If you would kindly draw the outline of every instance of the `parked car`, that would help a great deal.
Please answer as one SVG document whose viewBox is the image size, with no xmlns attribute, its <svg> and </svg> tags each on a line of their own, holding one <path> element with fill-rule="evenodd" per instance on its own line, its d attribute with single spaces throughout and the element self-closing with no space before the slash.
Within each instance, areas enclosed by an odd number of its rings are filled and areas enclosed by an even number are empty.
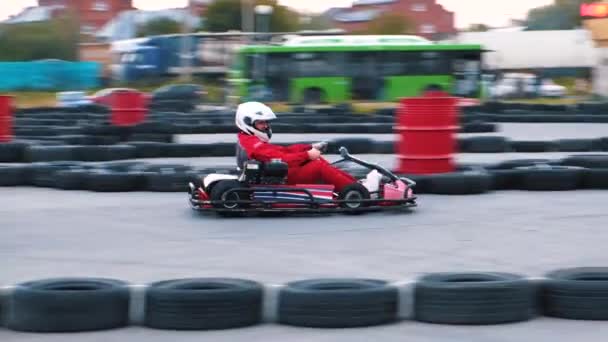
<svg viewBox="0 0 608 342">
<path fill-rule="evenodd" d="M 490 93 L 493 98 L 512 98 L 535 97 L 561 97 L 566 96 L 567 91 L 565 87 L 555 84 L 552 80 L 548 79 L 542 80 L 537 76 L 533 74 L 521 73 L 507 73 L 490 87 Z"/>
<path fill-rule="evenodd" d="M 150 98 L 150 106 L 155 109 L 164 110 L 191 111 L 199 105 L 205 100 L 207 93 L 202 86 L 194 84 L 176 84 L 164 86 L 151 93 Z"/>
<path fill-rule="evenodd" d="M 59 107 L 70 108 L 84 106 L 92 104 L 92 101 L 89 99 L 84 91 L 67 91 L 65 92 L 61 92 L 57 93 L 57 103 Z"/>
<path fill-rule="evenodd" d="M 544 80 L 541 85 L 539 89 L 539 95 L 545 97 L 562 97 L 566 95 L 566 91 L 567 91 L 565 87 L 554 83 L 552 80 Z"/>
</svg>

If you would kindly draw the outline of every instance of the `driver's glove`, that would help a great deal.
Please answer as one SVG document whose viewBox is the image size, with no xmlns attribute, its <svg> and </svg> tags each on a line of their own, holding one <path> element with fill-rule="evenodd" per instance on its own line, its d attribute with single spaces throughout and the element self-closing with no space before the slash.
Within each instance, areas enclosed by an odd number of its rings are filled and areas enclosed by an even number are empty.
<svg viewBox="0 0 608 342">
<path fill-rule="evenodd" d="M 329 142 L 317 142 L 319 143 L 312 144 L 312 146 L 313 148 L 318 150 L 324 153 L 327 151 L 328 143 Z"/>
</svg>

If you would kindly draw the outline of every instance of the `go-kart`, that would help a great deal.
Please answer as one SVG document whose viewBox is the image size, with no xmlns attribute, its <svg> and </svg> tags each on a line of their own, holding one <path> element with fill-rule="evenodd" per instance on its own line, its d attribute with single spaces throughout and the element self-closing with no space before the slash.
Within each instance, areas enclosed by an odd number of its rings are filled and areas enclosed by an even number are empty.
<svg viewBox="0 0 608 342">
<path fill-rule="evenodd" d="M 191 182 L 188 186 L 189 203 L 193 210 L 204 212 L 214 212 L 221 216 L 237 216 L 245 213 L 268 212 L 300 212 L 313 213 L 342 212 L 351 214 L 369 211 L 410 208 L 417 206 L 413 188 L 416 184 L 413 180 L 399 176 L 376 164 L 366 162 L 350 155 L 346 147 L 341 147 L 339 151 L 342 159 L 331 164 L 335 165 L 344 162 L 352 162 L 371 170 L 366 180 L 373 179 L 372 174 L 378 176 L 377 185 L 370 190 L 363 184 L 364 180 L 351 184 L 338 193 L 334 192 L 334 186 L 325 184 L 306 184 L 286 185 L 288 166 L 279 159 L 264 163 L 253 160 L 245 161 L 239 175 L 221 174 L 208 174 L 198 186 Z"/>
</svg>

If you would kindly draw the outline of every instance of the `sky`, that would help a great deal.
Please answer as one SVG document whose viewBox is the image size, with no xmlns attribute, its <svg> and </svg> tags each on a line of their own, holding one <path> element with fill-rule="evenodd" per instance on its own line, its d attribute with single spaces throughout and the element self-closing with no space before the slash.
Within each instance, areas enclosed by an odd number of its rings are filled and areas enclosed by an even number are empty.
<svg viewBox="0 0 608 342">
<path fill-rule="evenodd" d="M 510 19 L 524 19 L 528 10 L 532 8 L 552 3 L 554 0 L 436 0 L 448 10 L 455 12 L 457 28 L 464 28 L 473 23 L 482 23 L 497 27 L 507 25 Z M 332 7 L 349 7 L 353 0 L 279 0 L 280 4 L 300 10 L 319 12 Z M 23 8 L 37 5 L 37 0 L 0 0 L 0 20 L 4 20 L 11 15 L 19 13 Z M 188 0 L 133 0 L 135 7 L 150 10 L 168 8 L 183 7 L 187 4 Z"/>
</svg>

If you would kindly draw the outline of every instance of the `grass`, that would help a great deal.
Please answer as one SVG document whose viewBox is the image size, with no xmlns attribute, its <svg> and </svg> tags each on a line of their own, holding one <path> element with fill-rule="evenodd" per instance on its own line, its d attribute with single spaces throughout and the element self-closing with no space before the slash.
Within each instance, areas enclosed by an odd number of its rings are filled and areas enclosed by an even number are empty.
<svg viewBox="0 0 608 342">
<path fill-rule="evenodd" d="M 14 97 L 13 101 L 15 106 L 19 108 L 46 107 L 53 106 L 57 105 L 56 93 L 52 92 L 11 92 L 6 94 Z"/>
<path fill-rule="evenodd" d="M 514 103 L 537 104 L 560 105 L 573 105 L 585 100 L 587 98 L 577 97 L 568 97 L 564 98 L 548 98 L 526 99 L 517 99 L 503 100 L 500 102 L 510 103 Z"/>
</svg>

